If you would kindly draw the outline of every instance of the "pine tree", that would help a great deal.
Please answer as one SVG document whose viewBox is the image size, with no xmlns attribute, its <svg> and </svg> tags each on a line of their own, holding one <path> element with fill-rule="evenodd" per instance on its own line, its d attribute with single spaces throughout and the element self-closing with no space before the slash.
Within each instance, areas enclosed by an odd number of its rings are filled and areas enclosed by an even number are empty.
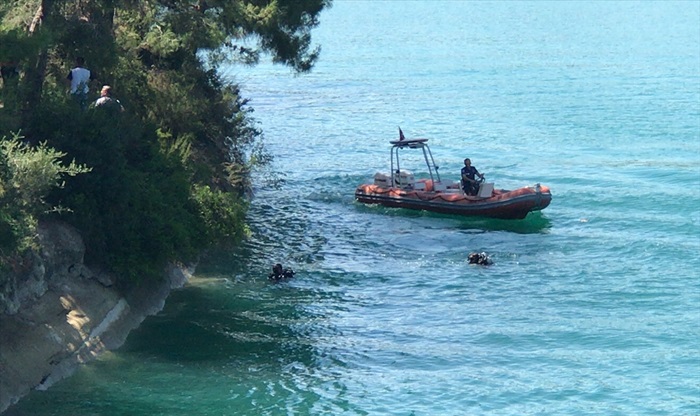
<svg viewBox="0 0 700 416">
<path fill-rule="evenodd" d="M 249 175 L 255 164 L 269 160 L 262 143 L 262 134 L 251 119 L 251 110 L 237 87 L 220 76 L 219 68 L 225 64 L 255 65 L 263 55 L 298 72 L 309 72 L 318 58 L 320 49 L 311 45 L 311 32 L 330 0 L 11 0 L 0 3 L 0 66 L 14 70 L 15 78 L 0 83 L 0 137 L 21 130 L 26 142 L 37 146 L 40 140 L 93 170 L 70 181 L 62 192 L 53 192 L 51 198 L 69 204 L 73 214 L 61 217 L 78 227 L 87 241 L 88 255 L 121 273 L 156 272 L 163 261 L 192 255 L 207 244 L 243 236 L 246 203 L 242 198 L 251 187 Z M 109 117 L 95 109 L 81 112 L 68 97 L 66 76 L 78 56 L 83 57 L 92 74 L 91 99 L 95 99 L 101 85 L 109 84 L 127 111 Z"/>
</svg>

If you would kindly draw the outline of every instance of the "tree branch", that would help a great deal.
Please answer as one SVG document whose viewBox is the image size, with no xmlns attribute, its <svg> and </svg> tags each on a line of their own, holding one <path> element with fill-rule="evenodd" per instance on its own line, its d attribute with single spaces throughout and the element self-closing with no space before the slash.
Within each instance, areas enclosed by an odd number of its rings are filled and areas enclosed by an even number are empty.
<svg viewBox="0 0 700 416">
<path fill-rule="evenodd" d="M 43 1 L 37 10 L 33 18 L 29 28 L 29 33 L 32 34 L 35 32 L 37 25 L 39 25 L 43 19 L 44 11 L 44 3 Z"/>
</svg>

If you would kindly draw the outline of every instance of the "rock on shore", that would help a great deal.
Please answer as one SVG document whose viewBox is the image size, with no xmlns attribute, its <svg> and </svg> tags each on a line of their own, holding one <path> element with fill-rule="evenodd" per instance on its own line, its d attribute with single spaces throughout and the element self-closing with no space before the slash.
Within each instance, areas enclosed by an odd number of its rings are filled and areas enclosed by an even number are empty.
<svg viewBox="0 0 700 416">
<path fill-rule="evenodd" d="M 145 318 L 161 310 L 171 289 L 183 286 L 191 275 L 186 266 L 173 264 L 168 267 L 163 280 L 139 286 L 134 292 L 122 295 L 112 286 L 113 280 L 106 273 L 88 268 L 83 262 L 85 247 L 82 239 L 75 229 L 62 223 L 52 222 L 39 225 L 41 248 L 40 253 L 33 253 L 0 289 L 0 395 L 0 413 L 34 389 L 46 389 L 56 382 L 72 374 L 79 365 L 90 361 L 105 351 L 117 348 L 122 345 L 130 331 L 138 327 Z"/>
</svg>

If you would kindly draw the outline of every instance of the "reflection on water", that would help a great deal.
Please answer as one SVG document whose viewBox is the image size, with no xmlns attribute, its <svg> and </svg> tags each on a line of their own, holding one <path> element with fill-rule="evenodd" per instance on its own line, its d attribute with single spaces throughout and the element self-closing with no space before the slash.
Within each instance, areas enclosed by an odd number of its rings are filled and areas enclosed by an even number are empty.
<svg viewBox="0 0 700 416">
<path fill-rule="evenodd" d="M 540 211 L 529 213 L 525 219 L 519 220 L 508 220 L 483 217 L 466 217 L 457 215 L 443 214 L 426 211 L 413 210 L 400 208 L 392 208 L 382 207 L 378 205 L 368 205 L 357 203 L 357 209 L 361 212 L 375 213 L 381 215 L 410 218 L 427 218 L 445 221 L 455 228 L 462 229 L 492 231 L 507 231 L 522 234 L 531 234 L 547 232 L 551 229 L 552 224 L 546 213 Z"/>
</svg>

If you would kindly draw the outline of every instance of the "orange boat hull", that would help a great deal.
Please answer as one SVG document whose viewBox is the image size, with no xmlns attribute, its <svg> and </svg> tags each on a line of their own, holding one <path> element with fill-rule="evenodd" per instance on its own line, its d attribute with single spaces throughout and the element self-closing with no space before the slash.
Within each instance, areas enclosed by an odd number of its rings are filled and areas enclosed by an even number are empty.
<svg viewBox="0 0 700 416">
<path fill-rule="evenodd" d="M 440 213 L 468 216 L 477 216 L 507 219 L 524 219 L 529 212 L 545 209 L 550 203 L 552 196 L 548 187 L 539 185 L 532 187 L 525 187 L 510 191 L 502 190 L 494 190 L 492 197 L 483 198 L 467 196 L 460 192 L 436 192 L 430 191 L 408 190 L 390 187 L 383 187 L 372 184 L 362 184 L 356 189 L 355 196 L 358 201 L 367 204 L 377 204 L 388 207 L 422 210 Z"/>
</svg>

